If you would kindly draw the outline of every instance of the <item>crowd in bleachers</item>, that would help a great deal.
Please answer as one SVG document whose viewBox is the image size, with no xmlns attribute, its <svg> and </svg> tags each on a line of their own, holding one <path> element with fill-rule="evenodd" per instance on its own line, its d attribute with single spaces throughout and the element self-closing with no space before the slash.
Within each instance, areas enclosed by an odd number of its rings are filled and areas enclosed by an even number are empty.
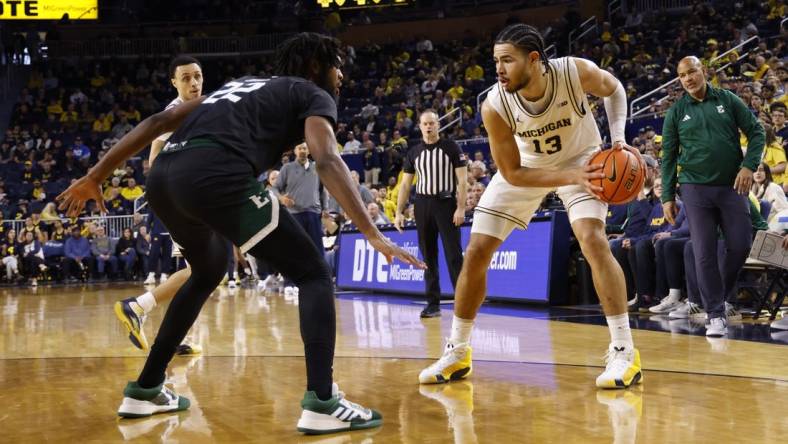
<svg viewBox="0 0 788 444">
<path fill-rule="evenodd" d="M 99 224 L 75 220 L 62 222 L 51 200 L 73 180 L 81 175 L 140 120 L 164 107 L 174 96 L 164 60 L 148 60 L 97 62 L 91 65 L 51 61 L 35 66 L 26 88 L 21 91 L 9 127 L 0 144 L 0 209 L 3 219 L 29 220 L 37 228 L 32 238 L 41 248 L 25 247 L 27 234 L 11 233 L 10 226 L 2 225 L 0 253 L 6 266 L 1 278 L 16 282 L 16 270 L 28 278 L 50 274 L 48 257 L 65 257 L 65 244 L 73 227 L 90 243 L 98 237 Z M 422 36 L 394 44 L 347 47 L 343 70 L 345 79 L 339 104 L 337 149 L 348 156 L 361 155 L 363 170 L 357 180 L 365 205 L 381 224 L 393 220 L 403 155 L 420 137 L 417 124 L 420 112 L 431 107 L 441 115 L 462 116 L 461 121 L 445 130 L 443 136 L 461 140 L 486 136 L 476 105 L 477 94 L 496 81 L 489 38 L 479 39 L 467 34 L 462 40 L 437 44 Z M 625 86 L 630 100 L 674 78 L 677 59 L 688 54 L 698 54 L 707 62 L 755 34 L 762 38 L 744 61 L 726 67 L 711 79 L 712 83 L 737 91 L 766 125 L 769 138 L 763 165 L 756 174 L 755 201 L 768 203 L 774 214 L 788 204 L 777 188 L 785 185 L 785 151 L 781 143 L 786 133 L 785 105 L 788 101 L 788 69 L 783 64 L 785 42 L 778 35 L 782 1 L 772 1 L 765 7 L 759 3 L 746 1 L 716 9 L 700 2 L 691 13 L 678 18 L 664 14 L 616 16 L 602 26 L 598 39 L 579 44 L 575 55 L 589 58 L 616 75 Z M 117 278 L 131 278 L 149 275 L 146 248 L 119 248 L 121 232 L 109 233 L 115 246 L 76 260 L 56 279 Z M 143 194 L 148 162 L 137 158 L 118 170 L 105 184 L 105 202 L 112 215 L 131 215 L 135 200 Z M 206 93 L 230 79 L 244 75 L 272 76 L 271 58 L 258 57 L 251 59 L 203 61 Z M 480 151 L 469 154 L 467 216 L 472 216 L 473 209 L 497 167 L 487 152 Z M 658 128 L 643 127 L 631 143 L 659 163 L 661 139 Z M 678 84 L 665 90 L 666 99 L 645 104 L 655 113 L 662 113 L 681 92 Z M 600 129 L 605 135 L 607 126 L 601 100 L 592 102 Z M 28 251 L 45 259 L 41 266 L 25 266 L 24 253 Z M 329 198 L 329 222 L 343 222 L 345 218 Z M 132 237 L 136 240 L 150 234 L 142 220 L 133 228 Z M 98 216 L 97 206 L 89 204 L 82 217 Z M 260 180 L 270 180 L 275 171 L 266 173 Z M 646 194 L 643 201 L 655 201 Z M 412 207 L 406 213 L 412 221 Z"/>
<path fill-rule="evenodd" d="M 592 58 L 618 76 L 625 85 L 631 100 L 675 78 L 677 62 L 684 56 L 697 55 L 703 63 L 713 86 L 731 90 L 741 98 L 765 128 L 766 140 L 762 161 L 754 175 L 754 181 L 750 195 L 750 215 L 753 235 L 759 230 L 767 230 L 772 221 L 772 230 L 785 235 L 784 229 L 776 220 L 788 210 L 785 148 L 788 142 L 785 116 L 788 99 L 788 69 L 785 64 L 785 39 L 779 23 L 786 13 L 782 0 L 760 3 L 723 4 L 719 10 L 708 4 L 695 4 L 692 13 L 681 18 L 633 13 L 618 27 L 606 23 L 596 47 L 584 47 L 582 55 Z M 662 212 L 659 167 L 662 152 L 661 119 L 667 110 L 683 93 L 680 83 L 676 82 L 661 91 L 642 106 L 648 107 L 645 122 L 631 142 L 645 155 L 649 165 L 649 175 L 644 192 L 639 199 L 625 206 L 611 207 L 608 224 L 613 253 L 625 272 L 630 309 L 668 315 L 672 319 L 702 319 L 705 313 L 699 296 L 691 237 L 682 210 L 674 226 L 668 223 Z M 729 321 L 742 318 L 737 309 L 744 295 L 734 287 L 726 296 L 726 310 Z M 739 284 L 757 278 L 744 271 L 738 275 Z M 725 247 L 721 240 L 719 251 L 720 265 L 724 261 Z M 760 38 L 739 49 L 734 48 L 754 36 Z M 671 19 L 680 20 L 679 31 L 667 21 Z M 741 135 L 742 150 L 746 150 L 747 138 Z M 629 124 L 639 126 L 637 118 Z"/>
</svg>

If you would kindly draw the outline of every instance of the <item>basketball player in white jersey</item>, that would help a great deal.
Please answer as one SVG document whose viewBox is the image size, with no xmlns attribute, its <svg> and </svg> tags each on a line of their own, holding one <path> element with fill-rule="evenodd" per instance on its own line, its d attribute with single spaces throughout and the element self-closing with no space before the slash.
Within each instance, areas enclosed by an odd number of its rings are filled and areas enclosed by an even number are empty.
<svg viewBox="0 0 788 444">
<path fill-rule="evenodd" d="M 588 159 L 599 150 L 602 141 L 585 94 L 603 97 L 615 149 L 626 149 L 624 131 L 627 104 L 624 89 L 617 79 L 588 60 L 568 57 L 548 61 L 543 49 L 543 39 L 535 28 L 521 23 L 507 26 L 496 38 L 494 52 L 498 81 L 487 96 L 481 110 L 493 157 L 499 169 L 476 207 L 471 234 L 455 295 L 455 312 L 451 335 L 442 357 L 419 374 L 420 383 L 440 383 L 467 377 L 472 371 L 470 339 L 473 321 L 485 296 L 487 270 L 494 252 L 515 228 L 525 229 L 544 196 L 552 190 L 557 190 L 566 207 L 572 228 L 590 265 L 595 286 L 605 313 L 611 336 L 605 371 L 596 379 L 596 386 L 603 388 L 625 388 L 642 380 L 639 352 L 634 347 L 628 321 L 624 275 L 612 254 L 605 234 L 606 204 L 594 197 L 594 191 L 602 191 L 590 180 L 604 177 L 600 165 L 587 165 Z"/>
<path fill-rule="evenodd" d="M 129 331 L 129 340 L 137 347 L 143 350 L 148 350 L 149 346 L 143 330 L 143 324 L 148 313 L 153 310 L 156 306 L 173 298 L 179 288 L 184 284 L 191 274 L 191 270 L 187 263 L 186 268 L 179 270 L 168 278 L 162 279 L 159 286 L 148 292 L 138 297 L 125 299 L 115 303 L 114 310 L 117 317 Z M 165 109 L 169 109 L 187 101 L 198 98 L 202 95 L 203 76 L 201 66 L 198 60 L 192 57 L 180 55 L 174 58 L 170 64 L 169 71 L 172 85 L 177 89 L 178 96 L 169 103 Z M 159 136 L 151 145 L 149 160 L 151 166 L 172 133 L 166 133 Z M 195 344 L 183 343 L 177 348 L 177 355 L 192 355 L 201 353 L 200 347 Z M 178 245 L 173 242 L 173 256 L 181 256 Z M 146 283 L 152 283 L 150 275 Z"/>
</svg>

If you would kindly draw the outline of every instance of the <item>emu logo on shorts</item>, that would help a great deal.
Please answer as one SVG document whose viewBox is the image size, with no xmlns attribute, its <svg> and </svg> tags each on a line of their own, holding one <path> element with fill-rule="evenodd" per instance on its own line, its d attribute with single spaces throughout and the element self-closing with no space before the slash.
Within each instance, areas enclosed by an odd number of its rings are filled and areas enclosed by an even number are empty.
<svg viewBox="0 0 788 444">
<path fill-rule="evenodd" d="M 725 113 L 725 110 L 723 105 L 719 105 L 715 108 L 717 108 L 718 113 L 723 114 L 721 113 Z"/>
<path fill-rule="evenodd" d="M 242 204 L 227 211 L 235 211 L 236 216 L 240 221 L 236 233 L 228 237 L 245 253 L 259 242 L 278 226 L 279 216 L 279 203 L 277 199 L 272 197 L 266 189 L 258 182 L 254 178 L 250 178 L 247 188 L 244 193 L 246 197 Z"/>
<path fill-rule="evenodd" d="M 249 197 L 250 200 L 256 205 L 258 209 L 262 208 L 270 202 L 270 200 L 267 196 L 260 200 L 260 196 L 254 195 Z"/>
</svg>

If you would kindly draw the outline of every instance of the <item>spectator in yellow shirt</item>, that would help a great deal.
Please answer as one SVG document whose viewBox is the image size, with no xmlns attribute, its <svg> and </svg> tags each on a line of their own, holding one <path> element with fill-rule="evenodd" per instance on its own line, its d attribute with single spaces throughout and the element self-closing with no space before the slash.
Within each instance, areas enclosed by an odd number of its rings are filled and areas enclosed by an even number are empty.
<svg viewBox="0 0 788 444">
<path fill-rule="evenodd" d="M 79 116 L 77 112 L 76 113 L 76 108 L 74 104 L 69 104 L 67 110 L 67 111 L 61 113 L 60 118 L 60 122 L 66 125 L 74 125 L 79 121 Z"/>
<path fill-rule="evenodd" d="M 785 173 L 788 162 L 785 151 L 782 145 L 778 140 L 775 134 L 774 128 L 768 124 L 764 124 L 766 139 L 762 161 L 770 167 L 773 181 L 779 185 L 784 186 L 786 177 Z"/>
<path fill-rule="evenodd" d="M 400 109 L 395 116 L 397 121 L 408 119 L 412 119 L 412 117 L 414 113 L 414 111 L 408 108 L 406 103 L 402 102 L 400 105 Z"/>
<path fill-rule="evenodd" d="M 139 123 L 141 119 L 141 114 L 136 108 L 134 104 L 129 104 L 128 109 L 124 110 L 123 113 L 127 118 L 130 123 L 135 124 Z"/>
<path fill-rule="evenodd" d="M 786 14 L 786 6 L 783 1 L 770 1 L 771 8 L 766 20 L 777 20 L 783 18 Z"/>
<path fill-rule="evenodd" d="M 127 178 L 127 186 L 122 189 L 121 192 L 122 197 L 127 200 L 132 202 L 141 196 L 145 192 L 140 186 L 136 184 L 136 180 L 133 178 Z"/>
<path fill-rule="evenodd" d="M 755 56 L 755 62 L 754 71 L 752 75 L 754 80 L 760 80 L 765 77 L 771 67 L 766 63 L 766 59 L 761 55 Z M 753 66 L 748 64 L 749 68 L 753 68 Z"/>
<path fill-rule="evenodd" d="M 92 78 L 90 80 L 90 85 L 95 88 L 100 88 L 106 84 L 106 78 L 103 77 L 100 72 L 96 72 Z"/>
<path fill-rule="evenodd" d="M 111 125 L 105 114 L 101 113 L 94 121 L 92 125 L 92 131 L 100 133 L 109 132 L 111 129 Z"/>
<path fill-rule="evenodd" d="M 116 176 L 111 179 L 110 185 L 105 188 L 103 195 L 105 201 L 109 201 L 113 199 L 118 195 L 122 195 L 122 189 L 120 186 L 121 178 Z"/>
<path fill-rule="evenodd" d="M 396 203 L 392 201 L 388 195 L 388 191 L 387 187 L 380 187 L 378 190 L 378 197 L 377 201 L 378 205 L 382 208 L 386 216 L 389 220 L 393 220 L 396 212 Z"/>
<path fill-rule="evenodd" d="M 484 76 L 484 71 L 482 67 L 477 63 L 476 59 L 471 59 L 470 64 L 465 71 L 465 80 L 476 81 L 483 80 Z"/>
<path fill-rule="evenodd" d="M 63 109 L 59 101 L 58 100 L 54 98 L 50 100 L 50 104 L 47 107 L 47 114 L 51 114 L 56 116 L 58 117 L 63 113 Z"/>
<path fill-rule="evenodd" d="M 461 99 L 464 94 L 465 90 L 458 78 L 454 83 L 454 85 L 446 92 L 452 100 L 452 103 L 457 100 Z"/>
</svg>

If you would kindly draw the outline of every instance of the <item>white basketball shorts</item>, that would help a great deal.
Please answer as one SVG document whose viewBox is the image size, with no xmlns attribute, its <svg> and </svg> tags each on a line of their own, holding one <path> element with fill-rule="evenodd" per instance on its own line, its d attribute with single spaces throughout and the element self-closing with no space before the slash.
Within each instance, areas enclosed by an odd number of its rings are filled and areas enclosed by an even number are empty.
<svg viewBox="0 0 788 444">
<path fill-rule="evenodd" d="M 526 229 L 533 215 L 546 195 L 554 189 L 550 188 L 520 187 L 509 184 L 499 172 L 491 180 L 489 185 L 484 192 L 475 210 L 471 232 L 489 235 L 505 241 L 514 228 Z M 570 224 L 577 220 L 584 218 L 591 218 L 598 219 L 604 222 L 607 216 L 607 204 L 588 194 L 582 186 L 576 185 L 567 185 L 555 189 L 563 202 L 568 214 Z M 588 159 L 599 150 L 595 148 L 586 153 L 560 165 L 556 168 L 570 168 L 585 165 Z"/>
</svg>

